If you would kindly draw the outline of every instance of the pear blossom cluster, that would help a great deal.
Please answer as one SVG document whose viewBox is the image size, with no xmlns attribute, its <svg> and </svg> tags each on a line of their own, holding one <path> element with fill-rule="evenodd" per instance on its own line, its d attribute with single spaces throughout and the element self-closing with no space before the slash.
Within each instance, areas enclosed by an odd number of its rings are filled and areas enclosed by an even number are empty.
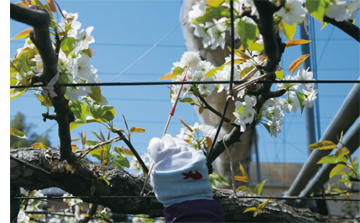
<svg viewBox="0 0 360 223">
<path fill-rule="evenodd" d="M 210 62 L 201 60 L 198 52 L 193 52 L 189 51 L 184 53 L 180 61 L 173 63 L 174 67 L 172 68 L 173 76 L 172 81 L 180 81 L 184 80 L 184 76 L 186 82 L 193 81 L 211 81 L 215 80 L 214 77 L 205 77 L 205 74 L 215 67 Z M 215 84 L 200 84 L 196 85 L 188 84 L 183 84 L 180 94 L 180 99 L 186 95 L 190 95 L 194 94 L 194 91 L 198 91 L 201 95 L 206 97 L 211 95 L 212 91 L 215 90 Z M 181 85 L 171 85 L 171 100 L 173 104 L 178 93 L 180 89 Z"/>
<path fill-rule="evenodd" d="M 176 137 L 182 139 L 187 143 L 187 146 L 198 150 L 206 148 L 210 149 L 211 143 L 207 140 L 213 140 L 216 133 L 216 129 L 215 127 L 210 125 L 200 124 L 197 122 L 192 126 L 184 126 L 184 127 L 180 129 L 180 133 Z"/>
<path fill-rule="evenodd" d="M 231 23 L 230 16 L 222 16 L 217 19 L 209 19 L 204 22 L 198 22 L 197 19 L 205 16 L 211 7 L 207 5 L 206 0 L 200 0 L 194 4 L 188 14 L 188 22 L 194 29 L 194 35 L 201 38 L 204 48 L 216 49 L 218 47 L 224 49 L 226 32 L 230 30 Z M 285 22 L 290 25 L 297 24 L 301 24 L 304 22 L 305 26 L 309 25 L 309 20 L 307 20 L 308 9 L 305 6 L 306 0 L 286 0 L 283 5 L 275 14 Z M 359 0 L 331 0 L 326 6 L 324 15 L 334 19 L 339 22 L 350 19 L 355 19 L 356 16 L 359 9 Z M 258 12 L 252 0 L 233 0 L 234 16 L 234 25 L 235 31 L 234 33 L 235 39 L 239 39 L 238 29 L 237 25 L 240 19 L 248 23 L 256 24 L 253 19 L 243 14 L 245 10 L 253 17 L 259 17 Z M 225 1 L 218 6 L 226 10 L 230 10 L 230 5 L 228 1 Z M 258 34 L 259 38 L 262 35 Z"/>
<path fill-rule="evenodd" d="M 218 19 L 214 19 L 201 23 L 196 22 L 196 19 L 204 15 L 205 15 L 207 7 L 206 0 L 200 0 L 194 4 L 188 14 L 188 21 L 190 25 L 194 28 L 194 35 L 201 38 L 205 49 L 206 48 L 216 49 L 218 47 L 224 49 L 225 45 L 226 32 L 230 31 L 231 23 L 230 18 L 226 17 L 222 17 Z M 234 23 L 235 28 L 240 19 L 255 24 L 254 20 L 251 18 L 243 15 L 243 18 L 239 18 L 244 11 L 244 9 L 250 10 L 251 16 L 258 16 L 258 13 L 256 9 L 251 0 L 235 0 L 233 5 L 236 16 Z M 229 11 L 230 4 L 226 1 L 220 5 Z M 238 32 L 235 30 L 234 34 L 236 39 L 240 39 Z"/>
<path fill-rule="evenodd" d="M 66 45 L 67 41 L 72 43 L 66 49 L 71 49 L 66 53 L 61 46 L 58 55 L 58 70 L 60 75 L 59 77 L 63 83 L 99 83 L 102 81 L 98 78 L 97 71 L 90 63 L 90 59 L 95 56 L 95 51 L 89 46 L 96 41 L 91 34 L 93 30 L 92 26 L 85 29 L 81 29 L 81 24 L 78 20 L 78 13 L 69 13 L 64 10 L 62 12 L 64 16 L 59 23 L 56 24 L 56 28 L 62 41 L 62 44 Z M 20 84 L 26 78 L 42 72 L 43 66 L 41 57 L 39 54 L 35 54 L 30 63 L 31 68 L 26 71 L 18 72 L 16 75 L 17 84 Z M 76 87 L 68 87 L 66 90 L 66 95 L 70 101 L 79 99 L 79 97 L 84 96 L 91 92 L 89 86 L 80 86 Z M 26 39 L 24 47 L 17 50 L 18 55 L 24 50 L 37 48 L 36 47 L 29 38 Z"/>
<path fill-rule="evenodd" d="M 135 175 L 139 175 L 143 174 L 143 170 L 138 160 L 134 157 L 133 156 L 131 162 L 130 160 L 130 165 L 129 170 L 133 171 Z M 146 166 L 149 167 L 150 165 L 150 155 L 149 153 L 145 153 L 140 156 Z"/>
<path fill-rule="evenodd" d="M 43 206 L 47 204 L 47 202 L 43 200 L 39 199 L 29 199 L 26 206 L 25 205 L 21 205 L 17 219 L 18 222 L 30 222 L 30 218 L 34 217 L 34 215 L 32 214 L 27 214 L 24 212 L 29 211 L 41 211 Z M 44 194 L 39 190 L 34 190 L 30 192 L 29 196 L 34 197 L 44 197 Z M 38 220 L 44 221 L 46 220 L 45 215 L 41 214 L 36 214 Z M 27 194 L 25 193 L 28 193 L 24 191 L 23 193 Z"/>
<path fill-rule="evenodd" d="M 277 137 L 277 134 L 281 132 L 280 128 L 283 124 L 283 116 L 292 112 L 296 113 L 299 109 L 303 110 L 304 107 L 312 107 L 318 92 L 314 83 L 278 83 L 273 90 L 281 90 L 285 89 L 285 94 L 278 98 L 271 98 L 266 101 L 259 112 L 256 107 L 257 103 L 257 98 L 251 95 L 247 95 L 246 88 L 237 92 L 233 120 L 240 128 L 241 133 L 246 130 L 246 126 L 255 121 L 263 124 L 272 136 Z M 181 81 L 187 71 L 186 78 L 187 81 L 196 80 L 203 80 L 210 79 L 214 81 L 230 81 L 231 57 L 225 58 L 225 64 L 219 68 L 214 68 L 208 61 L 201 61 L 196 52 L 185 52 L 179 62 L 174 63 L 173 71 L 177 70 L 178 74 L 171 80 L 176 81 Z M 246 53 L 241 57 L 235 54 L 234 61 L 241 61 L 234 64 L 234 81 L 242 80 L 246 75 L 248 81 L 254 81 L 262 75 L 259 70 L 255 69 L 257 65 L 261 64 L 264 60 L 264 57 L 255 52 L 250 53 Z M 214 129 L 210 126 L 203 126 L 196 123 L 193 127 L 190 127 L 193 131 L 186 127 L 182 128 L 180 133 L 177 137 L 185 140 L 191 146 L 195 148 L 199 148 L 204 138 L 196 135 L 200 131 L 211 138 L 214 133 Z M 180 94 L 180 100 L 186 96 L 199 97 L 195 92 L 201 92 L 201 96 L 205 97 L 211 95 L 211 92 L 220 92 L 229 90 L 229 83 L 224 84 L 203 84 L 208 86 L 206 91 L 202 91 L 201 84 L 184 84 L 182 91 Z M 299 69 L 296 75 L 287 75 L 284 77 L 277 77 L 284 80 L 305 81 L 313 80 L 313 73 L 308 69 Z M 171 85 L 171 98 L 173 103 L 180 85 Z M 186 66 L 190 67 L 186 72 Z M 260 40 L 258 44 L 262 44 Z"/>
</svg>

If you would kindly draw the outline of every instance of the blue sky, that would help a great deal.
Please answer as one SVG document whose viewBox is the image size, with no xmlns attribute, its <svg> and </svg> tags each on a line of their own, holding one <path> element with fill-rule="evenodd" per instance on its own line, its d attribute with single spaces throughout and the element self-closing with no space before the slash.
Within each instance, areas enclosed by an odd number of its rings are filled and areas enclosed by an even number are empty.
<svg viewBox="0 0 360 223">
<path fill-rule="evenodd" d="M 122 73 L 114 82 L 137 82 L 156 81 L 173 67 L 172 63 L 180 60 L 181 56 L 186 50 L 182 33 L 179 23 L 179 13 L 182 1 L 178 0 L 129 0 L 95 1 L 71 0 L 58 0 L 60 7 L 68 12 L 79 13 L 78 19 L 82 24 L 81 30 L 94 25 L 92 34 L 96 40 L 91 46 L 96 52 L 95 57 L 91 59 L 91 63 L 98 71 L 98 76 L 105 83 Z M 171 108 L 169 86 L 160 85 L 156 86 L 108 86 L 103 88 L 102 92 L 110 104 L 114 106 L 117 113 L 113 125 L 118 128 L 125 128 L 122 115 L 126 118 L 128 125 L 147 129 L 145 133 L 134 133 L 131 138 L 133 144 L 140 154 L 145 153 L 149 141 L 153 137 L 161 137 Z M 356 80 L 359 76 L 359 44 L 341 31 L 330 25 L 320 31 L 320 22 L 314 21 L 317 62 L 317 74 L 319 80 Z M 307 144 L 304 121 L 306 116 L 298 111 L 297 114 L 286 114 L 281 134 L 276 138 L 271 137 L 263 126 L 258 126 L 260 161 L 265 162 L 304 162 L 307 157 Z M 37 134 L 41 134 L 49 130 L 50 140 L 53 146 L 58 146 L 57 127 L 53 121 L 43 122 L 41 114 L 46 112 L 46 108 L 40 105 L 33 92 L 29 92 L 21 97 L 13 100 L 10 104 L 10 120 L 19 112 L 25 114 L 27 122 L 35 125 L 34 130 Z M 323 133 L 353 85 L 349 84 L 319 84 L 319 95 L 321 133 Z M 179 103 L 175 114 L 166 133 L 176 136 L 182 126 L 178 119 L 179 117 L 191 126 L 199 120 L 191 105 Z M 280 65 L 286 70 L 294 59 L 301 55 L 301 47 L 287 48 Z M 72 138 L 78 138 L 81 131 L 86 131 L 89 139 L 95 139 L 90 131 L 99 132 L 101 128 L 107 136 L 107 131 L 99 124 L 89 124 L 83 127 L 76 128 L 72 133 Z M 10 37 L 29 27 L 10 20 Z M 24 46 L 23 40 L 10 40 L 10 58 L 14 56 L 17 49 Z M 126 69 L 137 60 L 174 27 L 177 27 L 156 47 L 129 69 Z M 298 28 L 294 39 L 300 38 L 300 29 Z M 117 142 L 114 146 L 121 146 L 123 142 Z M 359 14 L 356 23 L 359 27 Z"/>
</svg>

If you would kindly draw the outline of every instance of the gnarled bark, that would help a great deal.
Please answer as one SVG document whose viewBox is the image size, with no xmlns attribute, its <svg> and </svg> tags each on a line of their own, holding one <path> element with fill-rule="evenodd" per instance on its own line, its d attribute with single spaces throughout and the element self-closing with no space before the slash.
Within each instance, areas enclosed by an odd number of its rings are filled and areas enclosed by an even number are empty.
<svg viewBox="0 0 360 223">
<path fill-rule="evenodd" d="M 60 161 L 58 156 L 54 152 L 51 163 L 45 157 L 46 151 L 34 148 L 16 148 L 11 150 L 11 156 L 22 161 L 28 163 L 25 165 L 11 158 L 10 165 L 10 179 L 12 188 L 21 187 L 32 190 L 53 187 L 58 187 L 76 196 L 87 196 L 82 199 L 86 202 L 99 204 L 110 208 L 113 212 L 127 214 L 145 214 L 155 217 L 162 216 L 163 206 L 157 200 L 152 192 L 150 185 L 146 185 L 145 191 L 146 197 L 141 197 L 135 198 L 130 196 L 138 196 L 142 188 L 145 178 L 132 175 L 125 171 L 111 168 L 107 168 L 105 174 L 109 174 L 105 177 L 109 181 L 109 185 L 104 181 L 100 179 L 94 180 L 84 178 L 75 171 L 67 170 L 67 164 Z M 337 222 L 336 220 L 300 209 L 296 209 L 273 200 L 270 200 L 263 213 L 254 218 L 252 212 L 242 213 L 249 207 L 253 207 L 265 201 L 265 199 L 257 199 L 253 198 L 254 195 L 238 192 L 237 196 L 243 198 L 230 198 L 232 194 L 231 190 L 221 189 L 213 189 L 214 199 L 221 203 L 224 209 L 227 222 Z M 91 169 L 97 169 L 100 164 L 87 161 L 85 162 Z M 93 184 L 97 188 L 91 197 L 90 189 Z M 111 196 L 127 196 L 124 198 L 111 198 Z M 251 196 L 251 198 L 244 198 L 244 196 Z M 102 188 L 97 186 L 102 184 Z M 41 167 L 42 171 L 37 170 Z M 106 189 L 97 190 L 105 187 Z M 107 196 L 102 198 L 98 196 Z"/>
</svg>

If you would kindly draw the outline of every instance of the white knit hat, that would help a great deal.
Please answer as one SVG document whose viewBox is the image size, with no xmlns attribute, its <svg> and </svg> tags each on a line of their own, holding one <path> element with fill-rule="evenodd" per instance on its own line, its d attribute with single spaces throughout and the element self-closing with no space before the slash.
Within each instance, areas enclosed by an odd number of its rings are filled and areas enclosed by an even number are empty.
<svg viewBox="0 0 360 223">
<path fill-rule="evenodd" d="M 212 199 L 211 189 L 212 190 L 211 184 L 209 181 L 208 170 L 206 164 L 206 158 L 202 151 L 198 151 L 191 148 L 187 148 L 185 142 L 182 140 L 177 138 L 173 139 L 168 133 L 162 139 L 154 138 L 149 143 L 148 151 L 154 162 L 154 166 L 150 178 L 151 182 L 150 183 L 154 190 L 157 199 L 166 207 L 174 203 L 177 203 L 188 200 L 205 199 Z"/>
</svg>

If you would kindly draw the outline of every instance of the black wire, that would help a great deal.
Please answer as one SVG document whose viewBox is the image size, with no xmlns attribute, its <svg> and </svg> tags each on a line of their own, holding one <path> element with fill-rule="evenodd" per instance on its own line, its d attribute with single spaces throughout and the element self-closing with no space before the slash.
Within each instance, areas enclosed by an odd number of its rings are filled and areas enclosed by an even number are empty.
<svg viewBox="0 0 360 223">
<path fill-rule="evenodd" d="M 230 12 L 231 24 L 230 28 L 231 40 L 231 64 L 230 75 L 229 88 L 229 92 L 231 92 L 233 83 L 234 73 L 234 44 L 234 18 L 233 12 L 234 14 L 233 5 L 233 0 L 230 0 Z M 224 106 L 224 108 L 216 133 L 214 137 L 213 142 L 216 142 L 217 139 L 221 129 L 225 116 L 228 106 L 229 102 L 227 99 Z M 209 161 L 212 152 L 215 144 L 216 143 L 212 143 L 211 147 L 207 155 L 207 161 Z"/>
<path fill-rule="evenodd" d="M 10 199 L 20 199 L 27 200 L 32 199 L 36 200 L 43 199 L 136 199 L 140 198 L 145 199 L 153 199 L 157 197 L 153 196 L 73 196 L 69 197 L 57 196 L 47 196 L 45 197 L 13 197 Z M 283 200 L 319 200 L 340 201 L 350 201 L 359 202 L 360 200 L 360 199 L 354 199 L 338 198 L 334 198 L 312 197 L 279 197 L 273 196 L 275 197 L 269 196 L 236 196 L 236 198 L 241 199 L 262 199 Z M 229 198 L 229 196 L 212 196 L 215 198 Z"/>
<path fill-rule="evenodd" d="M 185 82 L 179 81 L 173 82 L 169 81 L 165 82 L 114 82 L 92 83 L 79 83 L 55 84 L 54 86 L 68 87 L 87 86 L 132 86 L 137 85 L 135 86 L 154 85 L 170 85 L 193 84 L 228 84 L 226 83 L 241 84 L 247 81 L 233 81 L 186 81 Z M 304 83 L 302 84 L 311 83 L 334 84 L 340 83 L 345 84 L 360 83 L 360 80 L 261 80 L 256 83 Z M 32 87 L 44 87 L 47 85 L 42 84 L 40 85 L 33 85 L 23 86 L 11 85 L 10 88 L 12 89 Z"/>
</svg>

